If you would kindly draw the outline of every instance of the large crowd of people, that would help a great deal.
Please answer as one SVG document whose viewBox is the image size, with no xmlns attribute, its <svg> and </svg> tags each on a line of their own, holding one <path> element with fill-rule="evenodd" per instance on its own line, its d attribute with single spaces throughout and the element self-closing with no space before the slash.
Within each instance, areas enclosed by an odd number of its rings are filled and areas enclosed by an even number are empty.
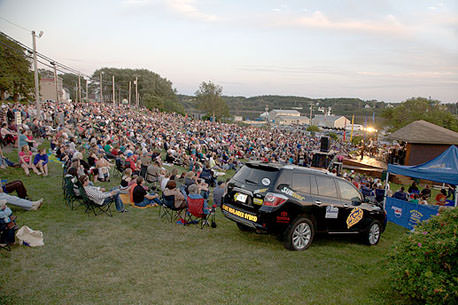
<svg viewBox="0 0 458 305">
<path fill-rule="evenodd" d="M 118 212 L 127 212 L 119 194 L 133 191 L 134 204 L 141 207 L 158 204 L 158 195 L 142 183 L 145 181 L 159 186 L 163 194 L 176 196 L 175 207 L 183 209 L 186 201 L 180 195 L 184 188 L 194 185 L 191 189 L 207 199 L 213 186 L 217 197 L 213 201 L 220 204 L 224 189 L 224 181 L 217 181 L 217 175 L 225 171 L 238 168 L 243 160 L 256 160 L 311 166 L 314 152 L 320 149 L 320 138 L 305 133 L 303 129 L 287 129 L 247 127 L 234 124 L 197 120 L 187 116 L 144 109 L 138 111 L 127 105 L 117 105 L 101 103 L 61 103 L 43 102 L 39 114 L 34 104 L 2 104 L 0 109 L 1 139 L 3 145 L 13 144 L 19 147 L 19 165 L 9 161 L 0 150 L 0 167 L 13 166 L 21 167 L 25 175 L 47 176 L 49 158 L 56 158 L 64 163 L 68 174 L 81 183 L 91 199 L 100 204 L 115 202 Z M 94 186 L 95 182 L 111 181 L 112 167 L 121 172 L 121 183 L 117 189 L 109 191 Z M 369 186 L 373 193 L 384 187 L 379 180 L 360 183 L 365 177 L 348 173 L 347 177 L 360 188 Z M 331 149 L 342 155 L 356 148 L 349 142 L 333 141 Z M 15 119 L 16 112 L 21 114 L 22 124 L 17 127 Z M 44 140 L 48 140 L 50 144 L 49 150 L 38 145 Z M 186 171 L 180 175 L 173 165 L 183 166 Z M 25 205 L 30 208 L 38 206 L 36 202 Z"/>
</svg>

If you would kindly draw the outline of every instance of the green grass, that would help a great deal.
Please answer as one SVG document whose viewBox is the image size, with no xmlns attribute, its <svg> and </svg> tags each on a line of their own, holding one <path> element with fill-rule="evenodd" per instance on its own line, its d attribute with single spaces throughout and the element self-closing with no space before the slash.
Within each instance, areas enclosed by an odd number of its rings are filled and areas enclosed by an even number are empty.
<svg viewBox="0 0 458 305">
<path fill-rule="evenodd" d="M 197 226 L 186 227 L 160 220 L 157 209 L 153 208 L 143 210 L 131 208 L 127 214 L 114 213 L 113 217 L 85 215 L 82 207 L 72 211 L 64 204 L 61 189 L 61 168 L 51 162 L 50 177 L 23 177 L 21 169 L 2 170 L 2 178 L 23 180 L 32 198 L 45 198 L 45 205 L 39 211 L 26 211 L 15 209 L 19 225 L 26 225 L 44 233 L 45 247 L 34 248 L 15 246 L 11 252 L 0 251 L 0 303 L 9 304 L 288 304 L 388 304 L 399 302 L 388 288 L 388 280 L 386 270 L 387 254 L 393 242 L 406 232 L 403 228 L 390 223 L 378 246 L 368 247 L 349 237 L 318 236 L 310 248 L 303 252 L 288 251 L 274 236 L 240 232 L 234 223 L 226 219 L 218 211 L 216 229 L 206 228 L 202 230 Z"/>
</svg>

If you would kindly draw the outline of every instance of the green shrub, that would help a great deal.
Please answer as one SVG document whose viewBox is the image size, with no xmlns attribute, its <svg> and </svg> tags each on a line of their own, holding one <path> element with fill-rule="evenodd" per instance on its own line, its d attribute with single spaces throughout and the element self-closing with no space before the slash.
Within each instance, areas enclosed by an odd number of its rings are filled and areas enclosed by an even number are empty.
<svg viewBox="0 0 458 305">
<path fill-rule="evenodd" d="M 353 140 L 351 141 L 353 145 L 359 145 L 363 139 L 363 136 L 357 135 L 359 136 L 355 136 L 351 139 Z"/>
<path fill-rule="evenodd" d="M 315 125 L 311 125 L 307 127 L 306 131 L 313 132 L 319 132 L 320 130 L 321 129 L 317 126 Z"/>
<path fill-rule="evenodd" d="M 393 246 L 389 259 L 389 266 L 392 288 L 415 302 L 430 304 L 458 304 L 458 244 L 457 240 L 458 226 L 458 208 L 446 208 L 439 216 L 435 216 L 417 226 L 414 232 L 403 237 Z"/>
<path fill-rule="evenodd" d="M 329 136 L 332 140 L 337 141 L 339 140 L 339 138 L 337 134 L 333 132 L 331 132 L 330 131 Z"/>
</svg>

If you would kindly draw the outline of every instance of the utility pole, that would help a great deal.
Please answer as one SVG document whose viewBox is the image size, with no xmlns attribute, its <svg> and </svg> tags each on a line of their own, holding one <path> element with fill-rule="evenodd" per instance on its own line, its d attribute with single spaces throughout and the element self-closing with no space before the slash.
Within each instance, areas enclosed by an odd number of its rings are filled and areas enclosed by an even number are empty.
<svg viewBox="0 0 458 305">
<path fill-rule="evenodd" d="M 265 114 L 267 126 L 269 126 L 269 122 L 270 120 L 268 111 L 269 109 L 268 105 L 266 105 L 265 108 Z"/>
<path fill-rule="evenodd" d="M 128 94 L 128 103 L 130 107 L 131 104 L 131 81 L 129 81 Z"/>
<path fill-rule="evenodd" d="M 78 102 L 78 85 L 76 81 L 75 83 L 75 98 L 77 104 Z"/>
<path fill-rule="evenodd" d="M 78 98 L 79 102 L 82 102 L 81 86 L 81 76 L 79 73 L 78 78 Z"/>
<path fill-rule="evenodd" d="M 53 65 L 54 71 L 55 88 L 56 90 L 56 100 L 55 100 L 58 105 L 59 102 L 59 97 L 58 82 L 58 78 L 57 74 L 56 63 L 54 62 L 50 63 Z"/>
<path fill-rule="evenodd" d="M 313 104 L 311 104 L 310 107 L 310 126 L 314 125 L 313 124 L 312 117 L 312 112 Z"/>
<path fill-rule="evenodd" d="M 115 103 L 115 78 L 113 74 L 112 79 L 112 92 L 113 102 L 113 106 Z"/>
<path fill-rule="evenodd" d="M 90 80 L 86 80 L 86 103 L 90 102 L 89 101 L 88 94 L 88 81 Z"/>
<path fill-rule="evenodd" d="M 35 95 L 37 111 L 37 116 L 40 120 L 41 118 L 41 108 L 39 92 L 39 81 L 37 63 L 36 39 L 36 36 L 35 31 L 32 31 L 33 43 L 33 52 L 34 70 L 35 90 Z M 40 32 L 39 37 L 41 37 L 43 32 Z"/>
<path fill-rule="evenodd" d="M 103 103 L 103 80 L 102 76 L 103 72 L 100 72 L 100 102 Z"/>
<path fill-rule="evenodd" d="M 136 102 L 136 106 L 138 110 L 139 107 L 138 91 L 138 77 L 137 76 L 135 82 L 135 86 Z"/>
</svg>

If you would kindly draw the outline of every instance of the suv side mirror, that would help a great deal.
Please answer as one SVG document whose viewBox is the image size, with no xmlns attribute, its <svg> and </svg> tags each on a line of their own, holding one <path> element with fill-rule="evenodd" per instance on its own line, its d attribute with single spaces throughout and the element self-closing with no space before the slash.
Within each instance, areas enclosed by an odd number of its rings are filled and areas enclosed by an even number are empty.
<svg viewBox="0 0 458 305">
<path fill-rule="evenodd" d="M 361 199 L 358 197 L 354 197 L 351 199 L 352 203 L 353 206 L 357 206 L 361 205 Z"/>
</svg>

